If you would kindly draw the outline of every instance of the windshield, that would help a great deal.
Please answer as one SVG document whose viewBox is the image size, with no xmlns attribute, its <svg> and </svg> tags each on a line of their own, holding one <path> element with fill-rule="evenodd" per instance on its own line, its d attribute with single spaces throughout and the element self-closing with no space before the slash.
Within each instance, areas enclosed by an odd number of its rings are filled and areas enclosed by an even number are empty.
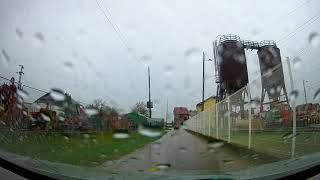
<svg viewBox="0 0 320 180">
<path fill-rule="evenodd" d="M 267 2 L 246 0 L 238 1 L 170 1 L 166 0 L 150 1 L 112 1 L 108 0 L 76 1 L 36 1 L 2 0 L 0 4 L 0 154 L 1 158 L 34 172 L 59 179 L 71 178 L 98 179 L 113 178 L 118 179 L 183 178 L 222 178 L 229 179 L 262 178 L 273 179 L 287 176 L 320 164 L 320 108 L 319 53 L 320 45 L 319 2 L 315 0 L 281 1 L 272 0 Z"/>
</svg>

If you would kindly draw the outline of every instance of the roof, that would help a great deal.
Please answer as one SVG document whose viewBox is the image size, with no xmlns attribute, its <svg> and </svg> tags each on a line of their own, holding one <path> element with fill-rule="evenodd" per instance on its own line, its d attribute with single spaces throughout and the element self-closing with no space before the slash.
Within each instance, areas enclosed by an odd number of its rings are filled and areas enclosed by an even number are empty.
<svg viewBox="0 0 320 180">
<path fill-rule="evenodd" d="M 33 102 L 36 103 L 44 103 L 55 104 L 53 105 L 57 104 L 61 104 L 65 101 L 57 101 L 52 98 L 49 92 L 45 94 Z M 71 96 L 66 96 L 66 98 L 67 100 L 67 97 L 70 97 L 71 99 L 72 104 L 80 104 L 78 103 L 74 100 L 71 97 Z"/>
<path fill-rule="evenodd" d="M 204 100 L 205 102 L 209 100 L 210 99 L 218 99 L 218 97 L 216 96 L 211 96 Z M 200 102 L 195 106 L 199 106 L 202 105 L 202 102 Z"/>
</svg>

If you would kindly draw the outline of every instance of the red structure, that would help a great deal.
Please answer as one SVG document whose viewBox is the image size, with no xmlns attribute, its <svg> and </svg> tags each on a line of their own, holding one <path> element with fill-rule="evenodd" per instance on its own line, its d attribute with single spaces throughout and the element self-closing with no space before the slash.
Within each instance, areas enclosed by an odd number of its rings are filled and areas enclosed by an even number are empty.
<svg viewBox="0 0 320 180">
<path fill-rule="evenodd" d="M 175 129 L 178 129 L 183 123 L 185 121 L 189 119 L 189 112 L 187 108 L 185 107 L 174 107 L 174 112 L 173 110 L 174 116 L 174 125 L 173 125 Z"/>
<path fill-rule="evenodd" d="M 1 85 L 0 88 L 0 100 L 3 107 L 2 113 L 0 110 L 0 116 L 1 120 L 9 124 L 10 125 L 16 125 L 18 121 L 22 120 L 23 115 L 23 111 L 26 111 L 26 109 L 23 105 L 23 100 L 24 99 L 18 98 L 17 92 L 17 88 L 15 84 L 15 79 L 12 77 L 9 85 L 5 84 Z"/>
<path fill-rule="evenodd" d="M 128 130 L 133 128 L 134 126 L 134 122 L 132 120 L 128 119 L 128 116 L 126 115 L 122 116 L 114 115 L 112 116 L 110 116 L 109 123 L 110 128 L 114 131 L 128 131 Z"/>
</svg>

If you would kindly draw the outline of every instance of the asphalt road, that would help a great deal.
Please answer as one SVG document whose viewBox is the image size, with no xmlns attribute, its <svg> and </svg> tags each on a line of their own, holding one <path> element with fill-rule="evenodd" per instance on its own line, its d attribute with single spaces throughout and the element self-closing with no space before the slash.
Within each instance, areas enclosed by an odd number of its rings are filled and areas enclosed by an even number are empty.
<svg viewBox="0 0 320 180">
<path fill-rule="evenodd" d="M 120 171 L 137 172 L 151 172 L 164 171 L 168 173 L 194 172 L 199 172 L 204 171 L 211 172 L 224 172 L 234 170 L 238 170 L 264 163 L 266 163 L 258 160 L 260 155 L 253 153 L 243 154 L 227 145 L 222 142 L 208 142 L 207 138 L 200 137 L 183 129 L 170 131 L 158 140 L 124 157 L 117 161 L 107 161 L 103 166 L 107 168 L 111 168 L 118 172 Z"/>
</svg>

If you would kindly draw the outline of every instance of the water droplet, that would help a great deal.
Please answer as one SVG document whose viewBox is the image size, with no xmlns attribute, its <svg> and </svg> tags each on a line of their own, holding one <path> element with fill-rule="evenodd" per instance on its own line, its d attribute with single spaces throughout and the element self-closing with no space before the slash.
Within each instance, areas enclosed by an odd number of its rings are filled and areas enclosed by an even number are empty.
<svg viewBox="0 0 320 180">
<path fill-rule="evenodd" d="M 59 120 L 62 121 L 66 120 L 65 119 L 64 117 L 60 116 L 59 115 Z"/>
<path fill-rule="evenodd" d="M 212 143 L 208 143 L 207 147 L 208 145 L 208 149 L 210 149 L 214 148 L 214 149 L 222 147 L 224 144 L 223 142 L 216 142 Z"/>
<path fill-rule="evenodd" d="M 83 134 L 84 138 L 88 138 L 87 139 L 91 136 L 88 134 Z"/>
<path fill-rule="evenodd" d="M 320 89 L 318 89 L 315 93 L 313 99 L 315 100 L 319 100 L 320 98 Z"/>
<path fill-rule="evenodd" d="M 152 60 L 152 57 L 147 55 L 145 55 L 141 57 L 141 62 L 145 65 L 149 65 Z"/>
<path fill-rule="evenodd" d="M 200 53 L 200 52 L 199 48 L 193 47 L 188 49 L 187 49 L 184 54 L 185 57 L 188 57 L 194 54 L 196 54 Z"/>
<path fill-rule="evenodd" d="M 138 158 L 134 156 L 130 157 L 131 160 L 138 160 Z"/>
<path fill-rule="evenodd" d="M 168 164 L 158 164 L 155 166 L 159 169 L 164 170 L 162 169 L 167 169 L 172 165 Z"/>
<path fill-rule="evenodd" d="M 275 88 L 271 88 L 270 90 L 270 94 L 275 94 Z"/>
<path fill-rule="evenodd" d="M 42 119 L 48 122 L 51 120 L 50 117 L 42 113 L 41 114 Z"/>
<path fill-rule="evenodd" d="M 20 89 L 18 89 L 17 92 L 18 96 L 22 98 L 24 100 L 28 99 L 29 97 L 28 93 L 24 90 Z"/>
<path fill-rule="evenodd" d="M 126 133 L 115 133 L 114 135 L 113 133 L 113 138 L 118 139 L 125 139 L 130 137 L 130 135 Z"/>
<path fill-rule="evenodd" d="M 170 75 L 172 74 L 175 69 L 175 66 L 171 65 L 166 65 L 164 68 L 164 70 L 165 74 Z"/>
<path fill-rule="evenodd" d="M 229 159 L 225 160 L 222 160 L 225 166 L 226 165 L 230 165 L 235 163 L 234 160 L 230 160 Z"/>
<path fill-rule="evenodd" d="M 293 68 L 297 69 L 298 68 L 301 66 L 302 60 L 300 57 L 294 57 L 293 60 Z"/>
<path fill-rule="evenodd" d="M 319 33 L 315 32 L 311 32 L 308 39 L 310 44 L 311 44 L 312 47 L 319 48 L 320 46 L 320 37 Z"/>
<path fill-rule="evenodd" d="M 92 109 L 88 108 L 84 110 L 86 111 L 85 112 L 88 116 L 92 116 L 98 114 L 98 111 L 96 109 Z"/>
<path fill-rule="evenodd" d="M 65 100 L 65 95 L 63 91 L 59 89 L 51 89 L 50 94 L 51 98 L 56 101 L 61 101 Z"/>
<path fill-rule="evenodd" d="M 266 77 L 267 78 L 271 76 L 273 72 L 273 70 L 272 69 L 268 69 L 262 76 Z"/>
<path fill-rule="evenodd" d="M 105 158 L 108 157 L 104 154 L 101 154 L 100 156 L 101 158 Z"/>
<path fill-rule="evenodd" d="M 66 72 L 72 72 L 74 68 L 74 66 L 75 66 L 73 62 L 69 61 L 65 61 L 67 62 L 64 62 L 64 68 Z"/>
<path fill-rule="evenodd" d="M 34 40 L 33 45 L 38 48 L 42 46 L 43 46 L 44 40 L 45 40 L 44 36 L 41 32 L 37 32 L 35 33 L 34 34 Z"/>
<path fill-rule="evenodd" d="M 185 147 L 181 147 L 178 149 L 182 152 L 187 152 L 187 149 Z"/>
<path fill-rule="evenodd" d="M 3 62 L 6 64 L 8 64 L 11 60 L 7 52 L 3 49 L 2 50 L 2 54 L 4 58 L 5 61 Z"/>
<path fill-rule="evenodd" d="M 277 92 L 280 93 L 282 89 L 282 86 L 278 86 L 276 89 Z"/>
<path fill-rule="evenodd" d="M 19 39 L 20 37 L 20 40 L 23 36 L 23 32 L 18 28 L 16 28 L 15 31 Z"/>
<path fill-rule="evenodd" d="M 69 137 L 65 136 L 64 137 L 64 138 L 67 142 L 69 139 Z"/>
<path fill-rule="evenodd" d="M 294 102 L 298 96 L 299 94 L 297 90 L 292 90 L 294 91 L 290 92 L 289 97 L 290 101 L 293 101 Z"/>
<path fill-rule="evenodd" d="M 161 135 L 161 132 L 159 131 L 157 131 L 145 128 L 141 126 L 139 126 L 138 130 L 139 134 L 144 135 L 142 136 L 153 137 L 157 137 Z"/>
<path fill-rule="evenodd" d="M 251 101 L 251 106 L 255 108 L 259 107 L 260 105 L 260 99 L 256 97 L 257 98 L 253 98 Z"/>
</svg>

